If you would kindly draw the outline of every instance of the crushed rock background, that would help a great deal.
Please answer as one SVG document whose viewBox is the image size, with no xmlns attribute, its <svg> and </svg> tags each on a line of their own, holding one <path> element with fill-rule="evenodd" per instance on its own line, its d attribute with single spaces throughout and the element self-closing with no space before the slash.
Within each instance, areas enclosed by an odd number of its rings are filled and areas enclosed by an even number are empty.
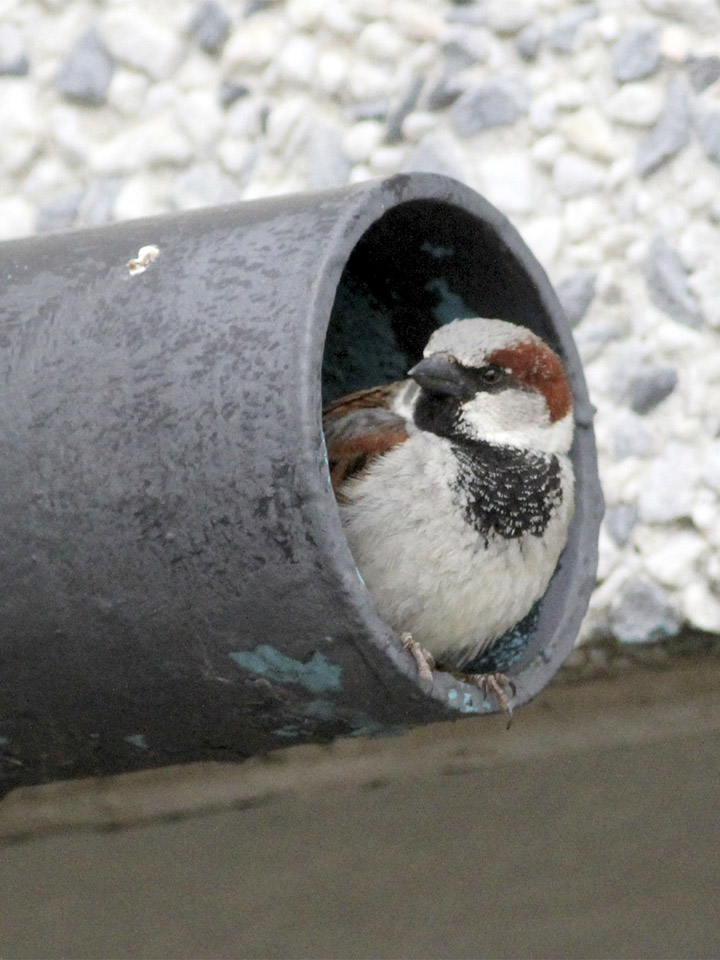
<svg viewBox="0 0 720 960">
<path fill-rule="evenodd" d="M 669 638 L 687 629 L 720 634 L 720 4 L 715 0 L 464 0 L 225 0 L 221 2 L 0 0 L 0 239 L 300 190 L 329 187 L 412 169 L 450 174 L 479 191 L 508 215 L 551 276 L 572 323 L 597 413 L 596 427 L 607 512 L 601 536 L 599 579 L 581 639 L 613 638 L 630 644 Z"/>
</svg>

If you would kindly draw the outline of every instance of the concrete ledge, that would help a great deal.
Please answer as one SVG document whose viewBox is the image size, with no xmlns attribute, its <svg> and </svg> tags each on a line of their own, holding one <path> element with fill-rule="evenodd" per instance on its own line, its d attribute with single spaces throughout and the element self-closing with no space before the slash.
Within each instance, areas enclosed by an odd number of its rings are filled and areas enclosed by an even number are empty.
<svg viewBox="0 0 720 960">
<path fill-rule="evenodd" d="M 286 794 L 323 795 L 338 789 L 357 789 L 380 782 L 395 783 L 436 774 L 468 771 L 617 746 L 654 742 L 680 735 L 720 731 L 720 657 L 717 652 L 677 656 L 658 650 L 637 652 L 642 662 L 626 662 L 600 677 L 597 661 L 594 679 L 587 679 L 593 659 L 565 671 L 536 701 L 518 712 L 509 732 L 501 717 L 481 717 L 418 728 L 401 737 L 339 740 L 330 745 L 289 748 L 238 765 L 209 763 L 187 765 L 113 777 L 63 782 L 12 791 L 0 805 L 0 839 L 15 840 L 79 829 L 112 829 L 228 809 L 261 805 Z"/>
</svg>

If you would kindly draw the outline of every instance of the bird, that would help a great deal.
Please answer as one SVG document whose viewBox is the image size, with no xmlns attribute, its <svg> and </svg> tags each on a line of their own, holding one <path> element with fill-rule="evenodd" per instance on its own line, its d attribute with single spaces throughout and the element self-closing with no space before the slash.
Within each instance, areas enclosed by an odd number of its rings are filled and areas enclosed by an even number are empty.
<svg viewBox="0 0 720 960">
<path fill-rule="evenodd" d="M 403 380 L 347 394 L 326 405 L 322 414 L 331 480 L 345 537 L 359 572 L 381 616 L 396 631 L 415 660 L 422 687 L 431 688 L 434 668 L 444 669 L 492 694 L 511 720 L 515 686 L 504 672 L 465 673 L 463 669 L 525 617 L 546 589 L 566 543 L 574 508 L 574 474 L 569 454 L 573 436 L 573 397 L 566 370 L 558 354 L 541 338 L 524 326 L 500 319 L 475 317 L 455 319 L 433 331 L 420 359 Z"/>
</svg>

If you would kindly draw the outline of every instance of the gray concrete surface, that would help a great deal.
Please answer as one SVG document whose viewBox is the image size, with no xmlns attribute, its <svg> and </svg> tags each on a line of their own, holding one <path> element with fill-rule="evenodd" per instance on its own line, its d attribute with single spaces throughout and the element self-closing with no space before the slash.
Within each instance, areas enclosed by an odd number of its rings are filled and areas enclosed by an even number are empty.
<svg viewBox="0 0 720 960">
<path fill-rule="evenodd" d="M 276 761 L 225 769 L 225 795 L 218 790 L 223 770 L 208 769 L 58 786 L 11 797 L 0 808 L 0 830 L 7 837 L 0 851 L 0 956 L 4 958 L 365 957 L 717 957 L 720 953 L 717 895 L 720 878 L 720 664 L 708 657 L 659 671 L 637 670 L 612 680 L 553 687 L 519 715 L 507 734 L 498 718 L 432 727 L 395 740 L 343 742 L 332 747 L 287 751 Z M 104 789 L 104 824 L 92 800 Z M 28 840 L 19 841 L 23 810 Z M 55 827 L 47 811 L 55 805 Z"/>
</svg>

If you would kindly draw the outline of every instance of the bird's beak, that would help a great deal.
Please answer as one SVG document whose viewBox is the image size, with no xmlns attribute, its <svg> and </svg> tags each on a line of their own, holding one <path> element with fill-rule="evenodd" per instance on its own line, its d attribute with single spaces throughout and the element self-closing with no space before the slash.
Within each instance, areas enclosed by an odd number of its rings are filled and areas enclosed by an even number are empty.
<svg viewBox="0 0 720 960">
<path fill-rule="evenodd" d="M 474 394 L 467 381 L 461 366 L 455 359 L 448 354 L 437 353 L 424 358 L 408 371 L 408 376 L 414 379 L 421 388 L 432 394 L 437 394 L 449 396 L 462 400 L 470 399 Z"/>
</svg>

